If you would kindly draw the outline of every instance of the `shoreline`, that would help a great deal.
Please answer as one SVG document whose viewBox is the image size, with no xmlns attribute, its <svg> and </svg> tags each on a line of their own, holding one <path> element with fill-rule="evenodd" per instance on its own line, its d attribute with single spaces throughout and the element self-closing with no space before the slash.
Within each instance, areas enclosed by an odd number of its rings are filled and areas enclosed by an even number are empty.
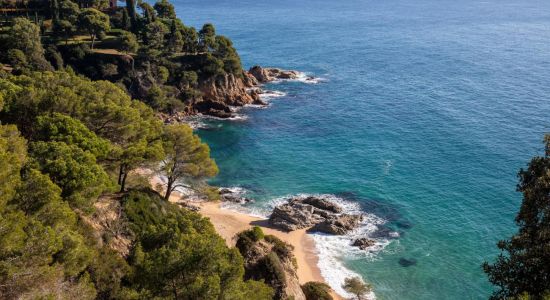
<svg viewBox="0 0 550 300">
<path fill-rule="evenodd" d="M 204 217 L 208 218 L 213 225 L 216 231 L 225 241 L 229 247 L 234 247 L 236 243 L 236 234 L 240 232 L 251 228 L 257 226 L 261 227 L 265 234 L 273 235 L 288 243 L 294 247 L 293 253 L 296 258 L 298 267 L 297 272 L 298 282 L 302 285 L 310 281 L 315 281 L 324 283 L 328 285 L 328 282 L 324 279 L 318 266 L 319 257 L 315 245 L 315 240 L 307 234 L 305 229 L 288 232 L 282 231 L 269 226 L 267 219 L 249 215 L 244 213 L 222 208 L 220 201 L 214 202 L 201 201 L 191 202 L 200 208 L 199 213 Z M 150 171 L 141 169 L 137 172 L 141 175 L 149 176 L 150 185 L 154 189 L 162 183 L 161 179 Z M 170 197 L 169 201 L 175 204 L 181 203 L 181 194 L 175 190 Z M 343 300 L 344 298 L 338 294 L 331 288 L 331 295 L 336 300 Z"/>
<path fill-rule="evenodd" d="M 255 226 L 261 227 L 264 233 L 276 236 L 294 247 L 293 253 L 297 261 L 297 276 L 300 284 L 302 285 L 310 281 L 322 282 L 328 285 L 328 282 L 322 277 L 320 268 L 318 266 L 319 259 L 315 245 L 315 240 L 307 234 L 305 229 L 288 232 L 282 231 L 274 228 L 269 225 L 267 219 L 248 215 L 247 214 L 221 208 L 221 202 L 203 202 L 199 204 L 201 215 L 208 218 L 214 226 L 216 230 L 225 241 L 228 246 L 234 247 L 236 242 L 235 238 L 236 234 Z M 331 289 L 331 294 L 335 300 L 343 300 L 344 298 Z"/>
</svg>

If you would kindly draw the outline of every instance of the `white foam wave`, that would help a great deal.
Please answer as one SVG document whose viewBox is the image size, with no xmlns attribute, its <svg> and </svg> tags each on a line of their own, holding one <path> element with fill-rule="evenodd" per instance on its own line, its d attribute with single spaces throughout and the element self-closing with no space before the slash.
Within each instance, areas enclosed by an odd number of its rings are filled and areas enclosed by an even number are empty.
<svg viewBox="0 0 550 300">
<path fill-rule="evenodd" d="M 331 194 L 300 194 L 296 195 L 291 195 L 275 198 L 261 206 L 245 206 L 234 203 L 227 203 L 221 204 L 223 208 L 263 218 L 268 218 L 274 207 L 288 202 L 289 199 L 294 198 L 303 199 L 312 196 L 324 198 L 340 205 L 343 209 L 343 213 L 354 214 L 363 214 L 364 218 L 360 227 L 345 235 L 332 235 L 320 233 L 310 233 L 315 242 L 315 246 L 319 260 L 318 265 L 322 276 L 332 289 L 340 295 L 347 297 L 354 297 L 341 288 L 345 279 L 351 277 L 361 277 L 359 274 L 347 268 L 345 264 L 346 259 L 375 259 L 377 254 L 384 249 L 391 241 L 387 238 L 374 238 L 370 236 L 377 231 L 379 226 L 383 225 L 386 221 L 378 216 L 362 211 L 359 203 L 348 201 Z M 354 239 L 366 237 L 375 241 L 375 244 L 366 250 L 362 250 L 357 247 L 351 246 Z M 231 188 L 240 196 L 244 196 L 248 192 L 239 186 Z M 367 299 L 376 299 L 376 295 L 372 292 L 367 295 Z M 398 232 L 392 232 L 388 235 L 398 237 Z M 363 279 L 368 281 L 368 277 Z"/>
<path fill-rule="evenodd" d="M 200 117 L 206 119 L 211 119 L 225 121 L 244 121 L 248 119 L 248 117 L 247 115 L 239 114 L 233 114 L 231 117 L 227 118 L 222 118 L 214 116 L 199 114 Z M 239 108 L 237 107 L 232 107 L 231 109 L 235 111 L 239 111 Z"/>
<path fill-rule="evenodd" d="M 362 211 L 359 203 L 348 201 L 334 195 L 328 194 L 298 194 L 300 195 L 287 196 L 273 199 L 268 206 L 273 207 L 285 203 L 291 198 L 305 198 L 311 196 L 322 197 L 338 204 L 343 208 L 343 213 L 354 214 L 364 214 L 364 219 L 360 227 L 349 233 L 341 236 L 318 233 L 310 234 L 315 241 L 315 245 L 319 259 L 318 266 L 325 281 L 339 294 L 348 297 L 354 296 L 343 290 L 342 285 L 346 278 L 361 276 L 346 267 L 345 262 L 345 258 L 360 259 L 372 259 L 390 243 L 390 240 L 385 238 L 372 238 L 376 244 L 365 251 L 351 245 L 355 239 L 363 237 L 368 237 L 377 230 L 379 226 L 384 224 L 385 220 L 373 214 L 366 213 Z M 376 298 L 374 293 L 371 293 L 366 297 L 371 300 Z"/>
<path fill-rule="evenodd" d="M 265 101 L 269 101 L 275 98 L 283 97 L 287 95 L 285 92 L 273 90 L 265 90 L 260 94 L 260 98 Z"/>
<path fill-rule="evenodd" d="M 270 83 L 275 83 L 275 84 L 283 82 L 299 82 L 309 84 L 318 84 L 318 83 L 326 81 L 326 79 L 325 78 L 317 77 L 314 76 L 309 73 L 303 72 L 297 72 L 297 76 L 296 78 L 282 79 L 280 78 L 273 81 Z"/>
</svg>

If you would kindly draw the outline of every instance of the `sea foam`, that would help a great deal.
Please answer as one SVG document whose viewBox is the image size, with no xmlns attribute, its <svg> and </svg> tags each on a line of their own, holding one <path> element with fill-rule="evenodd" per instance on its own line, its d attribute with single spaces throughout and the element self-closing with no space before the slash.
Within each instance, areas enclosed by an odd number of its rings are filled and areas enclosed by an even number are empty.
<svg viewBox="0 0 550 300">
<path fill-rule="evenodd" d="M 325 281 L 339 294 L 348 297 L 354 297 L 341 288 L 345 279 L 351 277 L 361 277 L 359 274 L 347 268 L 345 264 L 345 258 L 358 259 L 375 259 L 377 254 L 385 248 L 390 242 L 390 238 L 378 237 L 371 237 L 371 235 L 378 230 L 378 227 L 386 223 L 385 220 L 373 214 L 362 211 L 359 203 L 346 200 L 331 194 L 299 194 L 274 198 L 268 202 L 258 203 L 254 205 L 242 205 L 235 203 L 223 203 L 222 208 L 262 218 L 268 218 L 274 207 L 286 203 L 292 198 L 306 198 L 310 196 L 322 197 L 340 205 L 343 209 L 343 213 L 354 214 L 363 214 L 364 219 L 360 227 L 345 235 L 332 235 L 321 233 L 309 233 L 315 242 L 315 246 L 318 257 L 318 266 Z M 362 250 L 357 247 L 351 246 L 354 240 L 363 237 L 367 237 L 375 241 L 375 245 L 366 250 Z M 229 188 L 235 196 L 244 197 L 248 191 L 241 187 L 233 187 Z M 372 292 L 367 295 L 367 299 L 376 299 L 375 294 Z M 397 232 L 391 232 L 389 236 L 397 236 Z"/>
</svg>

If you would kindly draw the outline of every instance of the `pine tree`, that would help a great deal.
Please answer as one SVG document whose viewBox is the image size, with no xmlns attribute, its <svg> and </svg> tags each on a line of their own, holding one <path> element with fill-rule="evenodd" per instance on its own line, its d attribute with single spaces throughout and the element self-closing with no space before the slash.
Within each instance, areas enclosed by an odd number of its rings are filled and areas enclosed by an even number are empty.
<svg viewBox="0 0 550 300">
<path fill-rule="evenodd" d="M 523 193 L 523 200 L 518 214 L 515 220 L 520 230 L 508 240 L 501 240 L 497 246 L 502 251 L 494 264 L 485 263 L 483 267 L 491 282 L 500 288 L 490 297 L 494 299 L 513 298 L 527 295 L 534 299 L 542 299 L 550 295 L 550 134 L 545 137 L 546 151 L 544 157 L 534 157 L 529 164 L 527 170 L 520 170 L 519 177 L 518 191 Z"/>
</svg>

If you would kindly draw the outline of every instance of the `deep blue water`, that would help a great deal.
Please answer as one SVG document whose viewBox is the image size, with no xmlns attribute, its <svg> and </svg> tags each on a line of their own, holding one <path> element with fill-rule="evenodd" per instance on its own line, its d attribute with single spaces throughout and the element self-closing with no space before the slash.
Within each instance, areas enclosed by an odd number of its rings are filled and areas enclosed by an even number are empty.
<svg viewBox="0 0 550 300">
<path fill-rule="evenodd" d="M 177 12 L 184 23 L 198 27 L 207 22 L 215 23 L 218 33 L 231 37 L 246 68 L 256 64 L 304 71 L 327 80 L 317 84 L 287 82 L 267 87 L 286 92 L 287 96 L 276 99 L 268 109 L 246 109 L 247 121 L 213 122 L 214 129 L 198 132 L 210 145 L 221 171 L 213 184 L 245 187 L 262 204 L 281 196 L 300 193 L 330 193 L 361 203 L 365 211 L 372 212 L 388 221 L 388 226 L 402 235 L 373 257 L 354 256 L 341 258 L 346 266 L 373 284 L 377 297 L 383 299 L 485 299 L 492 290 L 480 266 L 483 261 L 492 259 L 498 254 L 495 243 L 515 232 L 513 219 L 522 197 L 515 191 L 516 173 L 533 155 L 541 154 L 543 132 L 550 132 L 550 2 L 519 0 L 456 1 L 446 0 L 353 0 L 251 1 L 175 0 Z M 403 258 L 417 260 L 415 265 L 405 267 L 398 263 Z"/>
</svg>

